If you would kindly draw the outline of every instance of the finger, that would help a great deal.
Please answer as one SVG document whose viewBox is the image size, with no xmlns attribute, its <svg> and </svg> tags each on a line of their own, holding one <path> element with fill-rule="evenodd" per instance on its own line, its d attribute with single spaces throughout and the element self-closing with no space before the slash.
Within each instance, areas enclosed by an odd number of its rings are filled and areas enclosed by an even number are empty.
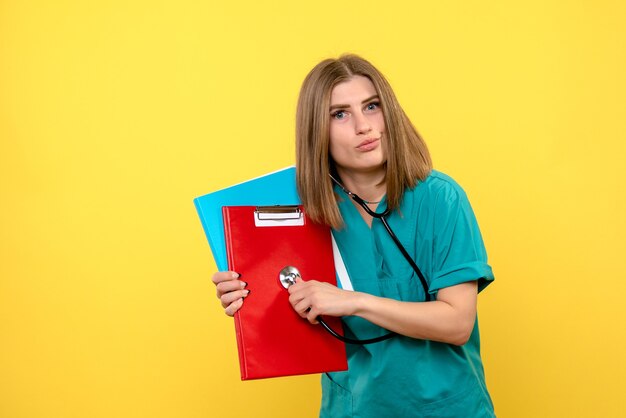
<svg viewBox="0 0 626 418">
<path fill-rule="evenodd" d="M 243 303 L 243 299 L 239 299 L 231 303 L 225 310 L 226 315 L 230 316 L 234 316 L 235 313 L 242 307 Z"/>
<path fill-rule="evenodd" d="M 221 296 L 220 300 L 223 307 L 225 308 L 229 306 L 231 304 L 239 299 L 246 298 L 249 294 L 249 290 L 238 290 L 240 291 L 235 291 L 227 293 Z"/>
<path fill-rule="evenodd" d="M 310 293 L 311 289 L 315 288 L 311 286 L 311 282 L 299 281 L 293 285 L 288 288 L 290 295 L 295 295 L 299 294 L 304 295 Z"/>
<path fill-rule="evenodd" d="M 288 288 L 289 291 L 296 291 L 299 289 L 303 288 L 308 282 L 304 280 L 300 277 L 296 277 L 295 283 Z"/>
<path fill-rule="evenodd" d="M 302 295 L 293 293 L 295 294 L 290 294 L 288 299 L 290 303 L 295 310 L 295 306 L 304 298 Z"/>
<path fill-rule="evenodd" d="M 229 281 L 235 279 L 237 279 L 242 276 L 238 273 L 233 271 L 224 271 L 222 272 L 216 272 L 212 277 L 212 282 L 217 285 L 217 284 L 225 281 Z"/>
<path fill-rule="evenodd" d="M 232 280 L 220 282 L 216 286 L 216 291 L 218 298 L 227 293 L 230 292 L 243 289 L 247 286 L 247 283 L 239 280 L 231 279 Z"/>
<path fill-rule="evenodd" d="M 302 286 L 301 286 L 300 282 L 297 281 L 299 279 L 296 279 L 296 282 L 295 284 L 289 286 L 287 289 L 290 295 L 292 295 L 300 290 Z"/>
<path fill-rule="evenodd" d="M 312 324 L 318 324 L 317 318 L 318 316 L 317 311 L 315 311 L 312 309 L 311 309 L 307 311 L 306 319 Z"/>
<path fill-rule="evenodd" d="M 301 300 L 293 306 L 294 309 L 299 316 L 303 318 L 307 318 L 307 312 L 311 309 L 307 301 Z"/>
</svg>

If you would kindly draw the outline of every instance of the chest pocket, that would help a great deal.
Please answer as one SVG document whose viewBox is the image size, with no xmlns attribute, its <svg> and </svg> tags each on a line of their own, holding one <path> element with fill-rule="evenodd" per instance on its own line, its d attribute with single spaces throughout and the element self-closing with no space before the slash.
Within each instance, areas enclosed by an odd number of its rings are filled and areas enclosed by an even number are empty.
<svg viewBox="0 0 626 418">
<path fill-rule="evenodd" d="M 379 296 L 405 302 L 416 302 L 425 300 L 424 292 L 421 285 L 414 272 L 413 271 L 409 277 L 379 278 L 378 282 Z"/>
<path fill-rule="evenodd" d="M 406 302 L 425 301 L 425 292 L 417 275 L 409 263 L 402 254 L 394 242 L 384 229 L 383 231 L 378 230 L 373 239 L 373 257 L 376 264 L 378 295 L 384 297 Z M 415 253 L 412 245 L 402 242 L 406 250 L 410 255 Z M 419 260 L 414 260 L 421 269 L 422 274 L 428 274 L 423 268 L 419 266 Z"/>
</svg>

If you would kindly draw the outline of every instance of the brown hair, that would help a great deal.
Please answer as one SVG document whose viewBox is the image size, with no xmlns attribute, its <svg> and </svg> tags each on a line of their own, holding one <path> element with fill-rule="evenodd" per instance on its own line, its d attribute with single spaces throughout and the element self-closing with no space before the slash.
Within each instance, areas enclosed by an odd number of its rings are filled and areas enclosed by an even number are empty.
<svg viewBox="0 0 626 418">
<path fill-rule="evenodd" d="M 391 87 L 382 74 L 369 62 L 358 56 L 350 54 L 334 59 L 327 59 L 316 65 L 306 77 L 302 85 L 298 101 L 296 119 L 296 159 L 297 185 L 299 194 L 308 216 L 312 221 L 326 224 L 336 229 L 343 225 L 329 173 L 335 175 L 334 164 L 329 154 L 330 128 L 330 99 L 333 88 L 338 84 L 344 82 L 357 75 L 367 77 L 373 84 L 379 96 L 384 118 L 387 162 L 385 177 L 388 209 L 395 209 L 399 207 L 405 189 L 415 187 L 417 181 L 424 180 L 432 170 L 431 158 L 425 143 L 400 106 Z"/>
</svg>

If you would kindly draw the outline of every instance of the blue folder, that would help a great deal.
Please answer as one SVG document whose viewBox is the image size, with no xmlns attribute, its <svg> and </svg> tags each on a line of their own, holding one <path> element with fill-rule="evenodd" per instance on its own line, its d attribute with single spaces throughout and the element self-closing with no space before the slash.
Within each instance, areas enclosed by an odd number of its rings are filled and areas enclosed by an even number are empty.
<svg viewBox="0 0 626 418">
<path fill-rule="evenodd" d="M 259 206 L 282 205 L 295 205 L 301 203 L 297 192 L 295 176 L 295 167 L 292 166 L 242 183 L 195 198 L 194 203 L 200 218 L 214 258 L 219 271 L 224 271 L 228 269 L 222 210 L 222 206 Z"/>
</svg>

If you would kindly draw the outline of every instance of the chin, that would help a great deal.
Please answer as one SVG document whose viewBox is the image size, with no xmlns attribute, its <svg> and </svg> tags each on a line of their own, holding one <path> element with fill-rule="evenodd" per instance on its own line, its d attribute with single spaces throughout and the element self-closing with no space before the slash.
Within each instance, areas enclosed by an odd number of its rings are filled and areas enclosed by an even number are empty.
<svg viewBox="0 0 626 418">
<path fill-rule="evenodd" d="M 349 170 L 367 173 L 384 172 L 386 168 L 386 166 L 385 162 L 377 162 L 379 163 L 369 164 L 364 164 L 353 167 L 347 168 Z"/>
<path fill-rule="evenodd" d="M 350 161 L 346 161 L 340 164 L 335 163 L 336 167 L 340 173 L 342 171 L 348 172 L 373 173 L 379 171 L 385 171 L 386 167 L 386 159 L 380 156 L 370 155 L 365 158 L 361 158 Z"/>
</svg>

